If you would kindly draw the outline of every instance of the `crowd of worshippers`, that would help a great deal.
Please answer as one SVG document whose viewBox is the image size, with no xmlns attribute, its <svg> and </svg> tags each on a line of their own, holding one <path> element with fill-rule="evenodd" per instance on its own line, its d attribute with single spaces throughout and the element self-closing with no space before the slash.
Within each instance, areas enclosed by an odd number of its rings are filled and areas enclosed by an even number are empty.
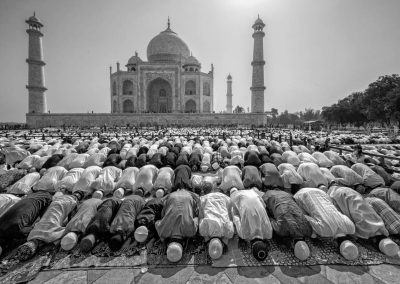
<svg viewBox="0 0 400 284">
<path fill-rule="evenodd" d="M 236 233 L 241 241 L 250 243 L 253 256 L 261 262 L 268 256 L 268 240 L 274 238 L 278 243 L 291 247 L 297 259 L 306 260 L 311 252 L 306 240 L 314 237 L 331 238 L 337 243 L 338 251 L 347 261 L 358 258 L 358 249 L 354 242 L 358 239 L 367 239 L 384 255 L 395 256 L 399 251 L 398 245 L 389 237 L 400 233 L 400 175 L 391 170 L 390 160 L 367 157 L 359 147 L 353 154 L 343 155 L 330 150 L 321 152 L 314 148 L 249 137 L 236 137 L 223 139 L 207 137 L 195 137 L 188 139 L 181 137 L 168 137 L 149 140 L 141 137 L 106 140 L 98 137 L 88 140 L 77 139 L 69 144 L 56 139 L 9 141 L 2 149 L 6 163 L 11 169 L 3 168 L 0 174 L 0 208 L 0 254 L 16 249 L 16 256 L 22 260 L 27 260 L 36 254 L 40 248 L 49 243 L 59 244 L 63 250 L 69 251 L 77 247 L 84 252 L 89 252 L 100 242 L 106 242 L 113 251 L 119 250 L 126 242 L 135 242 L 139 247 L 158 237 L 167 247 L 166 254 L 169 261 L 176 262 L 180 260 L 189 241 L 199 235 L 204 238 L 211 259 L 219 259 L 227 250 L 229 241 Z"/>
</svg>

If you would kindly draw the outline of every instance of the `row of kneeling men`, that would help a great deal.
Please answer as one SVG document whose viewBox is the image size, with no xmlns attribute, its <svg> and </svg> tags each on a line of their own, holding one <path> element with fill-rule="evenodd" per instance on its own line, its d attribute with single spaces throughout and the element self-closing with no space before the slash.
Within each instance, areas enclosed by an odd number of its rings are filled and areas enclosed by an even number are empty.
<svg viewBox="0 0 400 284">
<path fill-rule="evenodd" d="M 70 250 L 79 244 L 81 251 L 88 252 L 100 241 L 106 241 L 112 250 L 119 250 L 126 241 L 135 241 L 140 245 L 158 237 L 167 244 L 167 257 L 172 263 L 181 260 L 185 241 L 199 234 L 208 244 L 208 252 L 211 258 L 217 259 L 223 254 L 228 242 L 236 233 L 240 239 L 251 242 L 253 256 L 261 262 L 268 256 L 268 246 L 266 240 L 273 238 L 293 248 L 295 256 L 301 260 L 307 259 L 311 253 L 305 239 L 317 236 L 335 239 L 340 253 L 345 259 L 352 260 L 358 257 L 358 250 L 353 241 L 358 238 L 368 239 L 383 253 L 389 256 L 397 256 L 399 249 L 397 244 L 390 239 L 390 234 L 400 234 L 400 195 L 392 189 L 379 187 L 374 189 L 364 196 L 352 188 L 333 183 L 325 189 L 310 187 L 301 188 L 293 195 L 286 190 L 272 189 L 262 192 L 254 187 L 247 189 L 239 189 L 233 186 L 220 190 L 215 188 L 206 194 L 198 194 L 182 186 L 160 197 L 144 199 L 138 191 L 121 198 L 116 197 L 104 198 L 87 198 L 83 191 L 75 191 L 71 195 L 58 192 L 53 196 L 49 191 L 40 190 L 20 198 L 10 194 L 0 194 L 0 245 L 5 252 L 17 246 L 17 255 L 22 261 L 32 257 L 40 247 L 47 243 L 61 242 L 61 247 L 65 250 Z"/>
</svg>

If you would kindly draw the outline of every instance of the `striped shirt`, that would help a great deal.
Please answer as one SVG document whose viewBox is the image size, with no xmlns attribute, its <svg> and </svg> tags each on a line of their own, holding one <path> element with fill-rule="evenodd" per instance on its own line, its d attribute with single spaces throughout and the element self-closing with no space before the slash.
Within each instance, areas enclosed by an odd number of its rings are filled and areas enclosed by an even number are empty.
<svg viewBox="0 0 400 284">
<path fill-rule="evenodd" d="M 400 234 L 400 215 L 393 210 L 387 203 L 380 199 L 375 197 L 368 197 L 364 199 L 373 207 L 373 208 L 377 213 L 383 220 L 387 230 L 388 230 L 390 234 Z"/>
</svg>

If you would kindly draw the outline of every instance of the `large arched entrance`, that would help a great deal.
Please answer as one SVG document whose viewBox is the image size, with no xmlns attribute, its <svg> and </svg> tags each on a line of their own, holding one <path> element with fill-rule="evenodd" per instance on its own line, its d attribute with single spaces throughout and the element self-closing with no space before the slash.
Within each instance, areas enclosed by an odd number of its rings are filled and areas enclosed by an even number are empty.
<svg viewBox="0 0 400 284">
<path fill-rule="evenodd" d="M 192 113 L 196 112 L 196 105 L 195 101 L 190 99 L 190 100 L 187 101 L 185 105 L 185 112 L 188 113 Z"/>
<path fill-rule="evenodd" d="M 123 102 L 123 113 L 132 113 L 134 112 L 134 108 L 133 103 L 131 100 L 128 99 Z"/>
<path fill-rule="evenodd" d="M 147 90 L 147 111 L 155 113 L 163 113 L 172 112 L 172 89 L 170 84 L 165 79 L 157 78 L 149 83 Z"/>
</svg>

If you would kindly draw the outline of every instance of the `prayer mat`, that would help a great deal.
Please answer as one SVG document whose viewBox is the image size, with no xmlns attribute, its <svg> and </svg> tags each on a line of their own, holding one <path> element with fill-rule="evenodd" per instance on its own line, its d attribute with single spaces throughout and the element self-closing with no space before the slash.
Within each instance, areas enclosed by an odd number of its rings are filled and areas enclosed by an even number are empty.
<svg viewBox="0 0 400 284">
<path fill-rule="evenodd" d="M 52 258 L 57 252 L 55 245 L 51 244 L 40 248 L 34 257 L 24 262 L 19 261 L 16 254 L 17 248 L 12 251 L 5 257 L 1 260 L 0 265 L 0 282 L 1 284 L 5 283 L 9 284 L 14 283 L 20 283 L 29 281 L 35 278 L 42 268 L 48 266 Z"/>
<path fill-rule="evenodd" d="M 217 267 L 242 266 L 294 266 L 323 265 L 341 264 L 342 265 L 358 265 L 393 264 L 400 264 L 400 257 L 388 257 L 380 252 L 367 240 L 361 240 L 353 241 L 358 248 L 359 252 L 358 258 L 352 261 L 346 260 L 340 255 L 338 245 L 331 239 L 326 239 L 322 238 L 306 240 L 310 250 L 310 256 L 307 260 L 302 261 L 295 257 L 293 249 L 283 244 L 280 244 L 273 240 L 268 240 L 268 255 L 266 259 L 260 262 L 253 257 L 250 242 L 241 241 L 236 237 L 228 244 L 228 252 L 218 260 L 213 261 L 212 266 Z"/>
</svg>

